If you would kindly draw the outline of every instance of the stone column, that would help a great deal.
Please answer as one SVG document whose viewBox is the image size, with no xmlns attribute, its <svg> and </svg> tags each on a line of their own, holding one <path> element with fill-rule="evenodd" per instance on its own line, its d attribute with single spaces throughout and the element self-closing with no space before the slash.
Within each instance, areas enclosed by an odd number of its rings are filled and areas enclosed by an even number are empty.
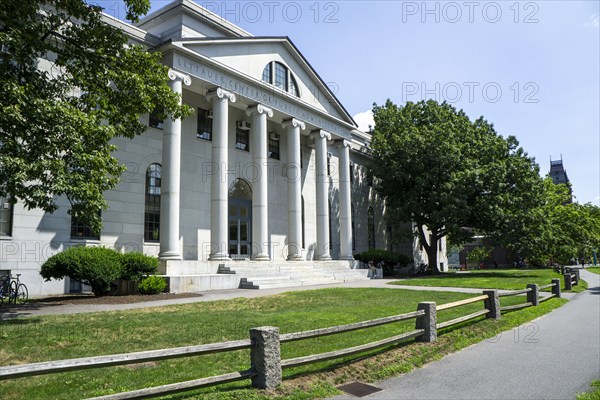
<svg viewBox="0 0 600 400">
<path fill-rule="evenodd" d="M 527 289 L 531 289 L 527 294 L 527 302 L 531 302 L 533 306 L 538 306 L 539 304 L 539 286 L 536 284 L 527 284 Z"/>
<path fill-rule="evenodd" d="M 282 382 L 282 374 L 280 348 L 279 327 L 268 327 L 252 328 L 250 331 L 251 345 L 251 368 L 258 374 L 252 378 L 252 386 L 261 389 L 274 389 Z"/>
<path fill-rule="evenodd" d="M 552 283 L 555 285 L 552 288 L 552 293 L 558 298 L 562 297 L 561 296 L 561 286 L 560 279 L 552 279 Z"/>
<path fill-rule="evenodd" d="M 169 115 L 164 123 L 162 150 L 162 171 L 161 194 L 160 227 L 160 246 L 159 259 L 164 260 L 181 260 L 179 240 L 180 215 L 179 211 L 180 207 L 181 157 L 181 119 L 172 119 Z M 190 86 L 191 82 L 190 76 L 170 69 L 168 73 L 170 88 L 179 95 L 179 105 L 182 101 L 182 85 Z"/>
<path fill-rule="evenodd" d="M 315 140 L 316 150 L 316 195 L 317 217 L 317 243 L 316 260 L 331 260 L 329 245 L 330 245 L 329 230 L 329 215 L 327 177 L 327 140 L 331 140 L 331 135 L 323 130 L 317 130 L 312 132 L 310 136 Z"/>
<path fill-rule="evenodd" d="M 288 261 L 298 261 L 302 260 L 302 221 L 301 198 L 301 160 L 300 131 L 305 129 L 305 123 L 293 118 L 282 122 L 282 126 L 287 130 L 287 146 L 288 162 L 286 174 L 288 189 Z"/>
<path fill-rule="evenodd" d="M 422 310 L 426 313 L 424 315 L 416 318 L 415 329 L 424 329 L 424 335 L 417 337 L 416 341 L 423 342 L 437 342 L 437 311 L 435 302 L 421 302 L 418 305 L 417 311 Z"/>
<path fill-rule="evenodd" d="M 339 219 L 340 227 L 340 259 L 345 260 L 353 260 L 352 252 L 351 205 L 350 169 L 349 142 L 345 140 L 336 141 L 336 146 L 339 150 L 339 199 L 340 215 Z"/>
<path fill-rule="evenodd" d="M 213 169 L 213 173 L 211 177 L 211 252 L 209 256 L 209 260 L 229 260 L 228 249 L 228 182 L 226 173 L 228 164 L 228 103 L 236 101 L 236 95 L 227 91 L 219 88 L 206 94 L 207 99 L 213 103 L 212 159 Z"/>
<path fill-rule="evenodd" d="M 489 310 L 489 314 L 486 314 L 486 318 L 499 319 L 501 318 L 500 303 L 498 294 L 498 290 L 483 290 L 483 294 L 488 296 L 488 299 L 484 300 L 485 308 Z"/>
<path fill-rule="evenodd" d="M 267 132 L 267 117 L 273 117 L 273 110 L 260 104 L 247 109 L 246 114 L 252 117 L 251 134 L 251 150 L 253 157 L 254 170 L 256 175 L 253 177 L 252 184 L 252 259 L 258 261 L 269 261 L 268 210 L 268 184 L 267 151 L 268 147 Z"/>
</svg>

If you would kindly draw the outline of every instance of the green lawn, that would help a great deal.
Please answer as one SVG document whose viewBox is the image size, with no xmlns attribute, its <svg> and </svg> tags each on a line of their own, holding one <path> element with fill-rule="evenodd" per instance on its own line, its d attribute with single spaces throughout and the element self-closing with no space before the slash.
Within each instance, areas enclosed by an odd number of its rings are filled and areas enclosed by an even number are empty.
<svg viewBox="0 0 600 400">
<path fill-rule="evenodd" d="M 469 294 L 388 289 L 351 289 L 337 288 L 290 293 L 251 299 L 238 299 L 114 312 L 38 317 L 0 322 L 0 365 L 7 365 L 209 343 L 247 338 L 250 327 L 270 325 L 279 327 L 285 333 L 337 325 L 413 311 L 420 301 L 435 301 L 440 304 L 474 296 Z M 307 399 L 331 396 L 337 392 L 334 385 L 357 379 L 371 381 L 407 371 L 535 318 L 563 304 L 565 299 L 553 299 L 536 307 L 508 313 L 500 321 L 486 320 L 482 317 L 479 321 L 441 330 L 438 342 L 432 345 L 410 341 L 403 345 L 337 360 L 284 370 L 284 384 L 270 398 Z M 176 359 L 142 364 L 0 381 L 1 399 L 66 399 L 90 397 L 193 379 L 247 369 L 249 365 L 249 351 L 237 351 L 228 353 Z M 414 329 L 414 320 L 315 339 L 282 344 L 282 359 L 318 353 L 362 344 Z M 266 399 L 265 393 L 249 388 L 248 380 L 169 397 L 179 399 L 198 397 L 204 399 Z M 473 312 L 483 307 L 478 303 L 438 312 L 438 320 L 443 321 Z M 521 296 L 501 299 L 504 305 L 524 301 Z"/>
<path fill-rule="evenodd" d="M 597 274 L 600 274 L 600 267 L 590 267 L 586 268 L 586 270 Z"/>
<path fill-rule="evenodd" d="M 591 390 L 588 392 L 581 393 L 577 394 L 576 399 L 579 400 L 600 400 L 600 380 L 595 380 L 590 384 Z"/>
<path fill-rule="evenodd" d="M 439 287 L 458 287 L 471 288 L 494 289 L 517 290 L 526 288 L 526 284 L 532 284 L 545 285 L 551 283 L 551 279 L 556 278 L 561 279 L 561 287 L 564 291 L 564 280 L 562 276 L 554 272 L 553 269 L 511 269 L 509 270 L 484 270 L 464 272 L 451 272 L 433 276 L 412 278 L 400 281 L 391 282 L 391 284 L 400 285 Z M 573 292 L 580 292 L 587 289 L 587 283 L 581 279 L 579 286 L 573 286 Z"/>
</svg>

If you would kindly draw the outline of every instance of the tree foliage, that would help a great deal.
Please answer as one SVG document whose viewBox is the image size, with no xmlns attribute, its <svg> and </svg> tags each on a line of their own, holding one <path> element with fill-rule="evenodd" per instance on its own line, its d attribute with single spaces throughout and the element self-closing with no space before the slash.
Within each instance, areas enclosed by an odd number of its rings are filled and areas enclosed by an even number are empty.
<svg viewBox="0 0 600 400">
<path fill-rule="evenodd" d="M 111 155 L 115 148 L 110 141 L 117 137 L 131 138 L 144 132 L 146 128 L 140 121 L 140 116 L 150 112 L 159 105 L 176 117 L 188 115 L 189 109 L 179 104 L 179 97 L 168 88 L 167 67 L 161 65 L 162 54 L 149 52 L 141 46 L 131 44 L 123 32 L 105 23 L 99 7 L 88 5 L 82 0 L 1 0 L 0 9 L 0 196 L 23 201 L 28 208 L 40 208 L 50 213 L 57 209 L 57 196 L 66 196 L 72 205 L 72 212 L 97 231 L 102 227 L 98 210 L 107 207 L 103 192 L 114 187 L 125 168 Z M 134 21 L 149 10 L 149 0 L 125 0 L 128 10 L 127 18 Z"/>
<path fill-rule="evenodd" d="M 533 265 L 546 265 L 552 263 L 569 264 L 572 259 L 584 257 L 590 259 L 593 251 L 600 248 L 600 208 L 591 204 L 584 204 L 572 203 L 568 187 L 564 184 L 554 184 L 549 176 L 544 180 L 543 193 L 543 204 L 530 212 L 535 221 L 528 234 L 507 241 L 507 245 L 529 259 Z"/>
<path fill-rule="evenodd" d="M 439 104 L 432 100 L 398 106 L 388 100 L 384 106 L 374 106 L 375 129 L 372 143 L 374 163 L 370 166 L 371 172 L 377 177 L 376 190 L 384 197 L 388 213 L 397 220 L 415 223 L 419 240 L 427 252 L 430 265 L 438 272 L 437 249 L 439 239 L 449 235 L 455 244 L 463 243 L 472 237 L 474 229 L 482 233 L 491 233 L 502 238 L 508 229 L 514 234 L 528 228 L 528 211 L 541 203 L 541 180 L 538 166 L 519 145 L 515 137 L 504 138 L 496 133 L 492 125 L 482 118 L 471 121 L 465 113 L 446 103 Z"/>
</svg>

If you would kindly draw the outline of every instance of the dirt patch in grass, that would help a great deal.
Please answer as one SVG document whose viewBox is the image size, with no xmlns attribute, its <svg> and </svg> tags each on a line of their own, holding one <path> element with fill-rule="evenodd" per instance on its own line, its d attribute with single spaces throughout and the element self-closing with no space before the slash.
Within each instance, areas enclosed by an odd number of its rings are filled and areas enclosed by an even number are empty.
<svg viewBox="0 0 600 400">
<path fill-rule="evenodd" d="M 84 294 L 82 295 L 69 295 L 65 296 L 49 297 L 41 299 L 31 300 L 30 303 L 37 305 L 49 304 L 54 305 L 62 305 L 71 304 L 75 305 L 84 304 L 126 304 L 175 299 L 180 298 L 201 297 L 202 295 L 198 293 L 182 293 L 178 294 L 172 293 L 162 293 L 164 294 L 150 295 L 135 295 L 113 296 L 104 296 L 98 297 L 91 295 Z"/>
</svg>

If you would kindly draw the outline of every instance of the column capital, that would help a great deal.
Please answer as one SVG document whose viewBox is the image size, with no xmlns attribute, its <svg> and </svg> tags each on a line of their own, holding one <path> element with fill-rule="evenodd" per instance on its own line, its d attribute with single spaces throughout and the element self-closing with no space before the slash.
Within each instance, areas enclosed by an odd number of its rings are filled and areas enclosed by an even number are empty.
<svg viewBox="0 0 600 400">
<path fill-rule="evenodd" d="M 188 75 L 172 69 L 169 69 L 168 74 L 169 79 L 172 80 L 181 80 L 186 86 L 190 86 L 191 84 L 191 77 Z"/>
<path fill-rule="evenodd" d="M 225 98 L 231 102 L 232 103 L 236 102 L 236 95 L 233 93 L 219 87 L 219 88 L 216 89 L 208 92 L 205 97 L 209 101 L 210 101 L 215 98 L 223 99 Z"/>
<path fill-rule="evenodd" d="M 262 114 L 266 114 L 269 118 L 273 118 L 273 111 L 272 109 L 261 104 L 257 104 L 257 105 L 250 107 L 249 106 L 246 110 L 246 115 L 250 116 L 254 113 Z"/>
<path fill-rule="evenodd" d="M 339 148 L 350 147 L 350 145 L 351 145 L 349 141 L 345 139 L 340 139 L 342 140 L 336 140 L 335 142 L 335 146 Z"/>
<path fill-rule="evenodd" d="M 331 134 L 321 129 L 317 129 L 319 130 L 315 130 L 311 131 L 310 135 L 311 139 L 314 139 L 320 137 L 320 138 L 324 138 L 327 140 L 331 140 Z"/>
<path fill-rule="evenodd" d="M 304 122 L 295 118 L 285 120 L 281 123 L 283 128 L 287 128 L 291 126 L 295 128 L 298 127 L 302 130 L 306 130 L 306 126 Z"/>
</svg>

